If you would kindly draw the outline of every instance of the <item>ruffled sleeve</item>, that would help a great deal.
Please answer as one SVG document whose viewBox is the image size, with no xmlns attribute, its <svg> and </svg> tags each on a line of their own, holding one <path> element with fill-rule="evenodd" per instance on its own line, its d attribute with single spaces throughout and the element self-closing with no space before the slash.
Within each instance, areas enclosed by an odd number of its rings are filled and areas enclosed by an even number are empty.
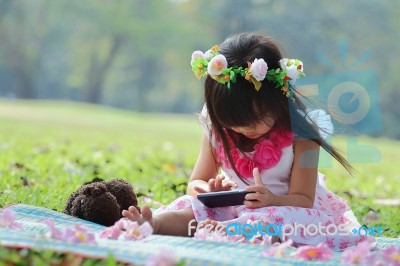
<svg viewBox="0 0 400 266">
<path fill-rule="evenodd" d="M 205 134 L 209 139 L 213 147 L 217 147 L 217 142 L 213 133 L 210 140 L 210 133 L 212 129 L 212 125 L 208 112 L 206 105 L 204 103 L 204 105 L 200 114 L 199 115 L 199 121 L 201 125 L 203 128 Z"/>
<path fill-rule="evenodd" d="M 306 117 L 307 121 L 311 123 L 312 120 L 319 128 L 319 133 L 322 138 L 325 139 L 329 137 L 333 134 L 334 130 L 334 128 L 333 124 L 331 120 L 331 116 L 327 114 L 324 110 L 320 109 L 319 109 L 308 112 Z"/>
</svg>

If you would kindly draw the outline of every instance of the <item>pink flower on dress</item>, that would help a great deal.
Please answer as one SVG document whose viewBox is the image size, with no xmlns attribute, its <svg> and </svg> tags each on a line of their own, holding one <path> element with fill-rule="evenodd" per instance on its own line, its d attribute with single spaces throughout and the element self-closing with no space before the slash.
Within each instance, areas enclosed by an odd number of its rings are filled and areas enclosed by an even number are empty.
<svg viewBox="0 0 400 266">
<path fill-rule="evenodd" d="M 277 224 L 282 223 L 283 225 L 284 221 L 284 218 L 282 217 L 276 217 L 275 220 L 275 224 Z"/>
<path fill-rule="evenodd" d="M 357 240 L 357 242 L 356 240 L 357 245 L 362 242 L 367 240 L 367 236 L 365 235 L 361 235 Z"/>
<path fill-rule="evenodd" d="M 255 151 L 254 160 L 260 163 L 262 163 L 265 168 L 270 168 L 276 165 L 279 161 L 282 155 L 282 151 L 281 149 L 277 149 L 271 141 L 272 140 L 264 140 L 259 143 L 255 145 Z"/>
<path fill-rule="evenodd" d="M 346 249 L 349 245 L 349 241 L 343 240 L 339 243 L 339 248 L 342 249 Z"/>
<path fill-rule="evenodd" d="M 346 210 L 347 209 L 347 205 L 346 204 L 341 202 L 340 204 L 339 202 L 339 208 L 342 210 Z"/>
<path fill-rule="evenodd" d="M 327 238 L 327 241 L 326 242 L 329 248 L 332 248 L 330 249 L 334 248 L 333 238 Z"/>
<path fill-rule="evenodd" d="M 274 144 L 278 147 L 282 149 L 283 148 L 293 144 L 293 136 L 292 132 L 285 130 L 282 128 L 275 128 L 270 134 L 270 138 L 273 139 L 274 139 Z"/>
<path fill-rule="evenodd" d="M 333 196 L 333 195 L 329 193 L 328 195 L 327 193 L 327 199 L 328 201 L 332 200 Z"/>
<path fill-rule="evenodd" d="M 322 243 L 321 243 L 316 246 L 305 246 L 299 247 L 294 256 L 297 258 L 310 261 L 326 261 L 331 260 L 334 256 L 333 252 L 326 244 Z"/>
<path fill-rule="evenodd" d="M 199 219 L 201 216 L 201 214 L 199 210 L 194 210 L 193 212 L 196 219 Z"/>
<path fill-rule="evenodd" d="M 254 154 L 246 156 L 239 151 L 234 145 L 234 143 L 230 138 L 228 141 L 230 149 L 230 153 L 237 171 L 245 178 L 252 178 L 252 172 L 255 167 L 257 167 L 262 170 L 272 168 L 278 164 L 282 155 L 282 148 L 291 144 L 293 135 L 290 131 L 286 131 L 280 128 L 275 128 L 271 130 L 270 139 L 261 139 L 254 147 Z M 218 140 L 217 153 L 217 160 L 225 167 L 232 168 L 229 162 L 228 157 L 225 153 L 221 140 Z"/>
<path fill-rule="evenodd" d="M 227 157 L 226 155 L 225 157 L 224 149 L 222 144 L 219 144 L 217 147 L 217 151 L 216 149 L 217 155 L 217 161 L 224 165 L 225 167 L 229 167 L 229 161 Z"/>
<path fill-rule="evenodd" d="M 268 216 L 272 216 L 273 215 L 277 212 L 277 208 L 273 207 L 269 207 L 267 210 Z"/>
<path fill-rule="evenodd" d="M 235 163 L 235 166 L 239 173 L 243 175 L 244 178 L 251 178 L 253 175 L 253 170 L 256 166 L 255 162 L 251 161 L 248 159 L 244 157 L 241 157 L 237 159 Z"/>
<path fill-rule="evenodd" d="M 218 216 L 217 214 L 213 209 L 209 208 L 205 208 L 206 214 L 207 212 L 207 217 L 212 220 L 216 220 L 217 216 Z"/>
<path fill-rule="evenodd" d="M 254 222 L 257 218 L 253 215 L 252 214 L 249 218 L 250 223 L 251 222 Z"/>
<path fill-rule="evenodd" d="M 23 227 L 21 223 L 16 222 L 16 215 L 14 211 L 9 208 L 5 208 L 7 209 L 4 209 L 0 216 L 0 227 L 5 227 L 11 229 L 22 229 Z"/>
<path fill-rule="evenodd" d="M 183 200 L 181 200 L 176 203 L 178 209 L 183 209 L 187 207 L 187 202 Z"/>
</svg>

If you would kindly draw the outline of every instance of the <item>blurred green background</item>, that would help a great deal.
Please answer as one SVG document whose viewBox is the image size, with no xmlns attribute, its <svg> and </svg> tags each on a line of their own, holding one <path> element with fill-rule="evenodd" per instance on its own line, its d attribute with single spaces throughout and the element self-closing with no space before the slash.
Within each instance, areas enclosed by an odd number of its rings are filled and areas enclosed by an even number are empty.
<svg viewBox="0 0 400 266">
<path fill-rule="evenodd" d="M 120 0 L 116 1 L 98 0 L 71 1 L 33 0 L 0 0 L 0 97 L 34 99 L 60 99 L 102 104 L 136 111 L 192 113 L 200 108 L 202 101 L 202 83 L 195 79 L 189 64 L 192 50 L 205 50 L 222 41 L 231 34 L 244 31 L 260 31 L 271 35 L 279 42 L 286 56 L 303 60 L 308 76 L 368 68 L 376 71 L 379 96 L 385 130 L 377 134 L 400 139 L 400 105 L 396 104 L 400 97 L 400 75 L 396 74 L 400 52 L 398 48 L 400 19 L 398 15 L 400 1 L 381 0 L 300 1 L 280 0 L 190 0 Z M 346 62 L 340 61 L 338 44 L 344 41 L 348 44 Z M 318 53 L 328 57 L 335 65 L 330 67 L 319 60 Z M 352 65 L 366 53 L 370 55 L 360 66 Z"/>
</svg>

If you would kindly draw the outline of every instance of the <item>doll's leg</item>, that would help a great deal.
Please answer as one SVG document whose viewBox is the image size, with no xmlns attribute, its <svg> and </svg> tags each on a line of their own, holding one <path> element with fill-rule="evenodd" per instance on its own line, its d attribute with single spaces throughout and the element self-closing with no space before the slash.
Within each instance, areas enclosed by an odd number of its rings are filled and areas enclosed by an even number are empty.
<svg viewBox="0 0 400 266">
<path fill-rule="evenodd" d="M 135 207 L 131 206 L 128 210 L 123 210 L 122 215 L 126 218 L 142 223 L 147 220 L 153 227 L 155 234 L 169 235 L 188 236 L 188 226 L 191 220 L 195 219 L 192 209 L 188 208 L 179 210 L 171 210 L 160 212 L 154 215 L 148 206 L 143 206 L 140 213 Z"/>
</svg>

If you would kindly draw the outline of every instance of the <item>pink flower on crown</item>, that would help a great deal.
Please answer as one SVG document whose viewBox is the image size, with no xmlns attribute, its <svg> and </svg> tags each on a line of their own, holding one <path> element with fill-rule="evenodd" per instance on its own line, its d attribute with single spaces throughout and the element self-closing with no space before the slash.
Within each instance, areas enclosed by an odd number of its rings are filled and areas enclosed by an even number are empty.
<svg viewBox="0 0 400 266">
<path fill-rule="evenodd" d="M 265 77 L 268 69 L 268 66 L 264 59 L 258 59 L 256 58 L 249 68 L 249 71 L 254 78 L 258 81 L 260 81 L 264 80 Z"/>
<path fill-rule="evenodd" d="M 259 143 L 255 145 L 255 153 L 254 158 L 257 162 L 262 163 L 264 167 L 269 168 L 276 165 L 279 161 L 281 157 L 282 153 L 282 149 L 277 149 L 273 142 L 269 140 L 264 140 Z"/>
<path fill-rule="evenodd" d="M 205 54 L 204 56 L 203 52 L 199 51 L 195 51 L 192 53 L 191 62 L 192 67 L 194 62 L 197 58 L 205 58 Z"/>
<path fill-rule="evenodd" d="M 212 76 L 216 76 L 221 75 L 223 70 L 226 69 L 228 64 L 226 58 L 221 54 L 219 54 L 217 55 L 211 59 L 207 67 L 207 72 Z"/>
</svg>

